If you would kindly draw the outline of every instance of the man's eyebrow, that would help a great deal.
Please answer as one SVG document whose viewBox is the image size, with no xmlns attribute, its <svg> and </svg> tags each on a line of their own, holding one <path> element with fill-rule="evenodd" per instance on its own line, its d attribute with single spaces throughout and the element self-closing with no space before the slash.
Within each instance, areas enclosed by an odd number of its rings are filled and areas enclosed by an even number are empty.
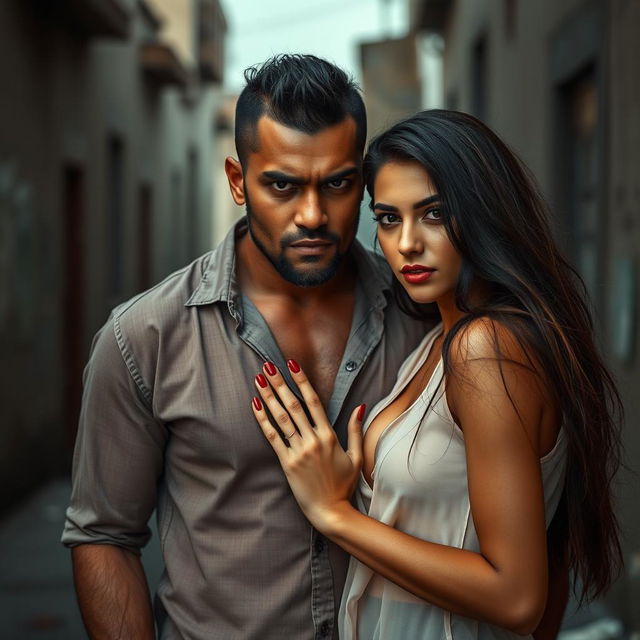
<svg viewBox="0 0 640 640">
<path fill-rule="evenodd" d="M 326 184 L 330 182 L 340 180 L 350 176 L 357 173 L 358 170 L 357 167 L 349 167 L 327 177 L 322 180 L 323 183 Z"/>
<path fill-rule="evenodd" d="M 419 208 L 440 200 L 439 194 L 435 194 L 413 204 L 413 209 Z M 374 204 L 373 209 L 378 209 L 383 211 L 394 212 L 398 212 L 398 208 L 392 205 L 387 204 L 379 202 Z"/>
<path fill-rule="evenodd" d="M 284 182 L 299 185 L 307 184 L 305 179 L 294 176 L 278 171 L 265 171 L 261 173 L 261 177 L 271 181 Z"/>
<path fill-rule="evenodd" d="M 261 173 L 261 178 L 270 181 L 280 181 L 298 185 L 303 185 L 308 183 L 308 180 L 295 176 L 290 175 L 280 171 L 273 170 L 271 171 L 265 171 Z M 330 175 L 322 179 L 321 184 L 326 184 L 330 182 L 342 179 L 354 174 L 358 171 L 357 167 L 350 167 Z"/>
</svg>

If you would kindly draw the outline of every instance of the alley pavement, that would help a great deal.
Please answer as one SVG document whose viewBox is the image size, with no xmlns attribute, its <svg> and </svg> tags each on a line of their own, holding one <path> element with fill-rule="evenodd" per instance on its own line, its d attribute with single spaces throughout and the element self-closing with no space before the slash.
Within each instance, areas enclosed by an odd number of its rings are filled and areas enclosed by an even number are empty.
<svg viewBox="0 0 640 640">
<path fill-rule="evenodd" d="M 82 640 L 87 638 L 79 613 L 74 593 L 69 550 L 61 545 L 60 539 L 70 492 L 70 480 L 62 479 L 47 484 L 23 503 L 20 507 L 0 522 L 0 640 Z M 600 603 L 575 614 L 575 604 L 570 604 L 559 640 L 610 640 L 627 638 L 619 621 L 612 617 Z M 152 520 L 153 536 L 142 557 L 152 594 L 163 570 L 154 517 Z M 640 640 L 634 634 L 631 640 Z"/>
<path fill-rule="evenodd" d="M 74 593 L 69 550 L 60 543 L 65 511 L 69 501 L 70 480 L 62 479 L 46 485 L 0 523 L 0 640 L 83 640 L 87 638 L 79 613 Z M 151 541 L 143 553 L 143 560 L 151 588 L 155 587 L 162 572 L 162 563 L 155 529 Z"/>
</svg>

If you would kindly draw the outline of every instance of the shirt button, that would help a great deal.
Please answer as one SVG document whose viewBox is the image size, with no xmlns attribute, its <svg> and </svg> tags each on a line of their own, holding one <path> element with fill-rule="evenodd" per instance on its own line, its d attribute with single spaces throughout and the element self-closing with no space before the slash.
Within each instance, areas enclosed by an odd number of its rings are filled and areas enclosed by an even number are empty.
<svg viewBox="0 0 640 640">
<path fill-rule="evenodd" d="M 324 548 L 324 542 L 322 538 L 317 538 L 315 542 L 315 551 L 318 553 L 322 553 L 322 552 Z"/>
<path fill-rule="evenodd" d="M 357 367 L 357 363 L 353 360 L 349 360 L 345 365 L 345 369 L 349 372 L 353 372 Z"/>
<path fill-rule="evenodd" d="M 330 631 L 330 626 L 328 622 L 324 621 L 321 625 L 319 630 L 320 634 L 322 637 L 326 637 L 329 635 Z"/>
</svg>

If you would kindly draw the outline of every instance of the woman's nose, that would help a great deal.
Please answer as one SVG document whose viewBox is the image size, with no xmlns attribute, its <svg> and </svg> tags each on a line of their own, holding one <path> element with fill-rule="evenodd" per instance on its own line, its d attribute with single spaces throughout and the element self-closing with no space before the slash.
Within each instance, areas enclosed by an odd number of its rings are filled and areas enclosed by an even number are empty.
<svg viewBox="0 0 640 640">
<path fill-rule="evenodd" d="M 401 254 L 406 255 L 421 253 L 424 251 L 424 242 L 418 230 L 414 225 L 403 225 L 400 238 L 398 249 Z"/>
</svg>

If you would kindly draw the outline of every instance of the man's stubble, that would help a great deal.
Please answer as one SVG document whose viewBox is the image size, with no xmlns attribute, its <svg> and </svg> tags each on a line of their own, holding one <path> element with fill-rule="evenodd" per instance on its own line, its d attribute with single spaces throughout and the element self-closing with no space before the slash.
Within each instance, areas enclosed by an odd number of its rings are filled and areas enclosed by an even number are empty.
<svg viewBox="0 0 640 640">
<path fill-rule="evenodd" d="M 342 254 L 339 249 L 341 238 L 336 234 L 322 228 L 313 231 L 309 231 L 302 228 L 296 233 L 284 234 L 280 240 L 280 251 L 276 256 L 268 250 L 255 232 L 255 226 L 260 227 L 266 235 L 270 235 L 268 231 L 255 216 L 251 206 L 249 195 L 245 189 L 245 203 L 249 232 L 254 243 L 281 276 L 287 281 L 297 286 L 310 287 L 322 285 L 334 278 L 342 262 L 352 243 Z M 293 243 L 304 239 L 315 240 L 319 239 L 330 242 L 336 247 L 333 258 L 327 266 L 313 270 L 306 270 L 302 272 L 294 267 L 285 255 L 286 248 Z M 319 262 L 319 256 L 303 256 L 302 261 L 308 263 Z M 359 220 L 359 209 L 355 222 L 356 230 Z"/>
</svg>

